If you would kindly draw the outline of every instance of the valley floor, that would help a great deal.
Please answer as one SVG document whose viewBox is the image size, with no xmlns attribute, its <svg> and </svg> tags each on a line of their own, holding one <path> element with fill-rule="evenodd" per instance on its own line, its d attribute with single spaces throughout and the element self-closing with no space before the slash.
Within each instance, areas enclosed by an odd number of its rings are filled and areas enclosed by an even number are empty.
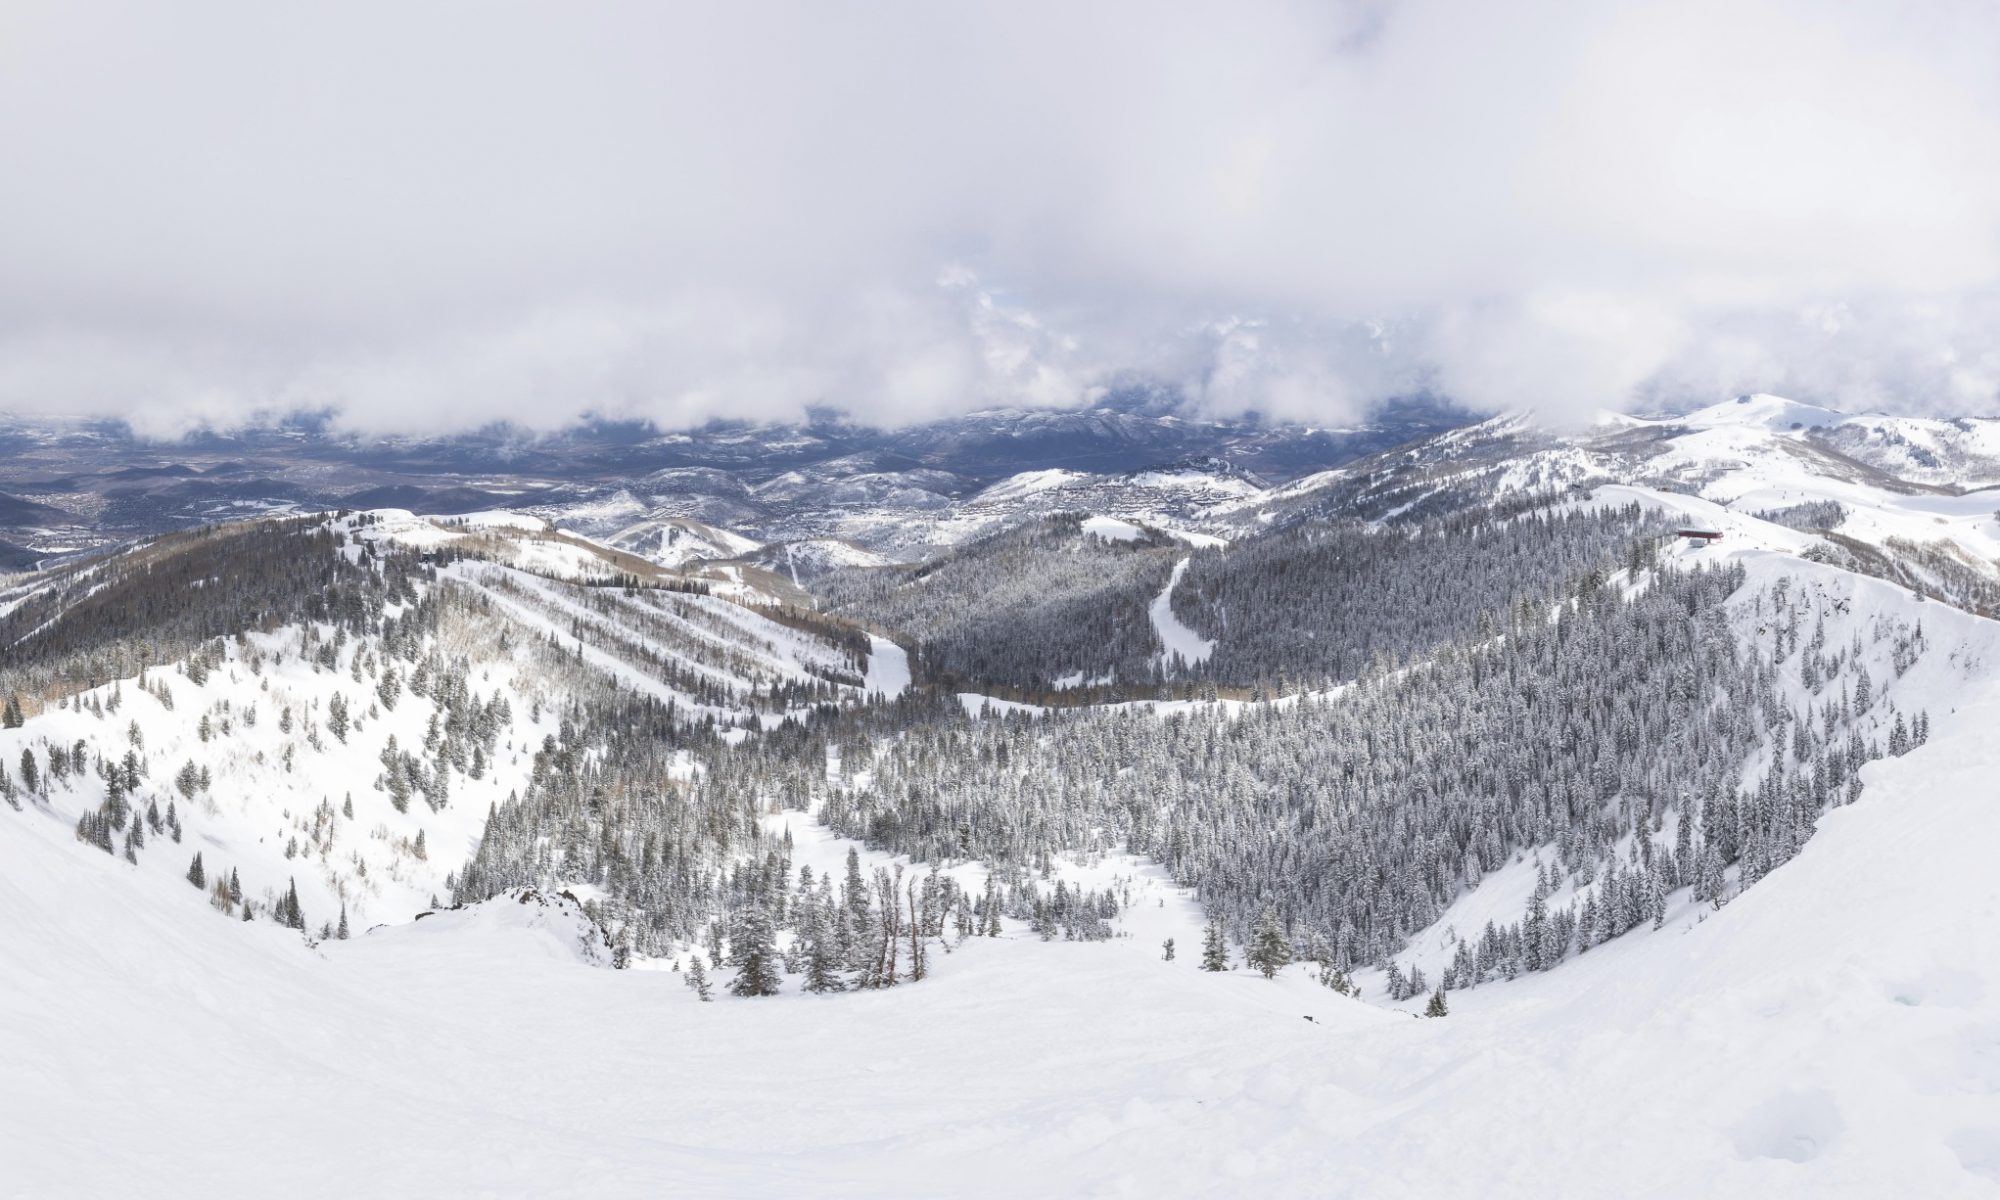
<svg viewBox="0 0 2000 1200">
<path fill-rule="evenodd" d="M 2000 834 L 2000 746 L 1980 734 L 2000 723 L 2000 684 L 1986 684 L 1916 753 L 1872 765 L 1864 802 L 1832 813 L 1799 858 L 1698 926 L 1633 933 L 1549 974 L 1454 995 L 1451 1017 L 1429 1021 L 1335 996 L 1293 967 L 1274 983 L 1246 972 L 1205 976 L 1186 932 L 1176 962 L 1160 961 L 1160 931 L 1192 928 L 1192 905 L 1158 881 L 1124 919 L 1134 936 L 1105 944 L 1039 943 L 1020 930 L 937 957 L 932 979 L 884 992 L 698 1003 L 674 972 L 589 970 L 552 934 L 500 917 L 447 915 L 305 950 L 287 930 L 181 912 L 48 817 L 0 811 L 0 1196 L 627 1195 L 1974 1196 L 2000 1193 L 2000 885 L 1990 865 Z"/>
</svg>

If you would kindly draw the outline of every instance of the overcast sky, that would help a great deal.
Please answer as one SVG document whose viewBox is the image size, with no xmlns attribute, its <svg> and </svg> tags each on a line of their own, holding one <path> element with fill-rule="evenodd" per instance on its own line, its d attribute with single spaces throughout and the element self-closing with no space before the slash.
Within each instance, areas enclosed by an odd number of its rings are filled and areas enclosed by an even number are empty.
<svg viewBox="0 0 2000 1200">
<path fill-rule="evenodd" d="M 784 417 L 818 402 L 891 423 L 999 404 L 1071 405 L 1129 379 L 1171 383 L 1205 406 L 1340 421 L 1386 395 L 1426 387 L 1482 408 L 1653 408 L 1769 389 L 1856 409 L 2000 414 L 2000 5 L 1678 0 L 1672 3 L 1128 4 L 860 4 L 146 3 L 11 0 L 0 8 L 0 411 L 115 414 L 157 433 L 299 408 L 333 408 L 356 429 L 440 430 L 504 420 L 550 429 L 588 412 L 684 424 L 719 415 Z"/>
</svg>

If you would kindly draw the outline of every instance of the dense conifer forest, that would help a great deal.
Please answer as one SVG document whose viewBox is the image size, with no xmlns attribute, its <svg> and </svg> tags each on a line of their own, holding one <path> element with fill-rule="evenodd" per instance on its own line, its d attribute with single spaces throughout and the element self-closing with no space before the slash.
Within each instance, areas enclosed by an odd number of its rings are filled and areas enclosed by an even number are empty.
<svg viewBox="0 0 2000 1200">
<path fill-rule="evenodd" d="M 1635 589 L 1587 570 L 1559 604 L 1522 600 L 1492 637 L 1448 649 L 1420 667 L 1373 673 L 1341 692 L 1241 710 L 1201 706 L 1163 718 L 1144 706 L 1080 715 L 935 722 L 895 738 L 865 784 L 825 788 L 822 815 L 839 831 L 918 858 L 985 858 L 1032 866 L 1059 852 L 1104 852 L 1123 843 L 1168 865 L 1238 940 L 1249 940 L 1262 911 L 1272 906 L 1291 941 L 1343 969 L 1386 962 L 1461 892 L 1524 850 L 1547 847 L 1545 895 L 1563 885 L 1600 884 L 1575 912 L 1532 907 L 1517 925 L 1467 934 L 1470 956 L 1450 987 L 1546 966 L 1658 915 L 1666 894 L 1687 885 L 1697 899 L 1718 901 L 1797 853 L 1819 811 L 1859 794 L 1854 770 L 1886 748 L 1856 731 L 1872 702 L 1860 648 L 1798 642 L 1802 610 L 1784 589 L 1758 598 L 1778 620 L 1774 654 L 1741 651 L 1725 625 L 1724 602 L 1742 583 L 1741 569 L 1649 570 Z M 1808 679 L 1816 700 L 1796 710 L 1783 699 L 1778 673 L 1790 669 Z M 1921 651 L 1921 631 L 1882 629 L 1900 665 Z M 1886 753 L 1913 745 L 1899 714 Z"/>
<path fill-rule="evenodd" d="M 1915 744 L 1925 717 L 1881 740 L 1863 645 L 1827 646 L 1823 628 L 1800 630 L 1810 608 L 1786 585 L 1736 600 L 1769 611 L 1773 641 L 1746 649 L 1730 631 L 1726 607 L 1745 582 L 1741 567 L 1676 569 L 1658 565 L 1656 521 L 1625 509 L 1480 521 L 1461 517 L 1389 531 L 1297 529 L 1235 551 L 1199 556 L 1202 611 L 1263 613 L 1239 662 L 1322 685 L 1271 705 L 1191 704 L 1163 716 L 1147 704 L 971 719 L 946 678 L 886 706 L 822 710 L 737 744 L 683 742 L 625 716 L 595 755 L 552 747 L 589 765 L 537 772 L 537 788 L 497 814 L 459 893 L 465 898 L 579 878 L 607 891 L 607 908 L 648 948 L 702 938 L 723 947 L 745 908 L 767 910 L 782 929 L 817 905 L 755 822 L 759 811 L 812 808 L 837 832 L 922 862 L 990 861 L 1022 891 L 1002 890 L 1009 912 L 1074 902 L 1033 889 L 1057 856 L 1128 850 L 1154 858 L 1197 893 L 1228 939 L 1253 945 L 1272 921 L 1293 957 L 1323 961 L 1331 985 L 1357 967 L 1387 965 L 1461 893 L 1525 852 L 1540 854 L 1535 899 L 1517 921 L 1459 933 L 1462 953 L 1443 984 L 1455 988 L 1554 964 L 1659 915 L 1674 890 L 1718 904 L 1797 852 L 1822 808 L 1853 800 L 1861 763 Z M 1322 586 L 1347 603 L 1297 606 L 1304 631 L 1325 630 L 1332 654 L 1278 637 L 1280 601 Z M 1921 630 L 1878 627 L 1899 674 L 1922 650 Z M 1414 996 L 1432 983 L 1397 969 L 1391 989 Z M 1788 700 L 1787 678 L 1804 685 L 1807 701 Z M 839 961 L 855 965 L 848 929 Z"/>
<path fill-rule="evenodd" d="M 1505 625 L 1511 604 L 1549 602 L 1585 572 L 1647 565 L 1667 522 L 1634 506 L 1557 511 L 1539 507 L 1511 513 L 1482 509 L 1433 520 L 1371 526 L 1353 522 L 1300 525 L 1227 548 L 1197 552 L 1174 590 L 1175 612 L 1217 647 L 1203 664 L 1174 670 L 1225 685 L 1284 679 L 1322 687 L 1354 678 L 1373 665 L 1421 657 L 1440 644 L 1493 633 Z"/>
<path fill-rule="evenodd" d="M 1559 510 L 1546 501 L 1483 507 L 1425 521 L 1409 514 L 1384 525 L 1349 520 L 1295 525 L 1221 549 L 1195 550 L 1163 533 L 1117 542 L 1086 534 L 1081 514 L 1067 514 L 981 539 L 926 565 L 843 572 L 822 584 L 827 607 L 912 636 L 925 673 L 971 686 L 1050 691 L 1062 681 L 1117 683 L 1141 692 L 1167 682 L 1197 680 L 1223 687 L 1292 690 L 1350 679 L 1377 660 L 1419 657 L 1435 646 L 1498 626 L 1516 599 L 1549 600 L 1585 568 L 1613 569 L 1647 562 L 1667 522 L 1634 506 Z M 1218 647 L 1201 665 L 1168 659 L 1146 611 L 1182 558 L 1191 560 L 1172 594 L 1175 614 Z"/>
<path fill-rule="evenodd" d="M 1114 677 L 1131 683 L 1153 680 L 1159 645 L 1147 618 L 1147 605 L 1169 579 L 1178 543 L 1158 533 L 1130 541 L 1109 540 L 1084 533 L 1082 514 L 1058 515 L 983 538 L 919 566 L 841 572 L 821 582 L 825 606 L 912 637 L 919 667 L 925 674 L 1025 688 L 1045 688 L 1064 676 L 1092 679 Z"/>
<path fill-rule="evenodd" d="M 205 527 L 156 538 L 128 552 L 69 566 L 0 615 L 0 644 L 8 649 L 0 664 L 0 690 L 30 696 L 69 691 L 135 675 L 147 665 L 169 664 L 189 656 L 210 639 L 303 622 L 327 623 L 356 636 L 378 632 L 385 604 L 417 601 L 423 583 L 435 576 L 428 566 L 449 556 L 378 548 L 352 539 L 322 518 L 291 518 Z"/>
</svg>

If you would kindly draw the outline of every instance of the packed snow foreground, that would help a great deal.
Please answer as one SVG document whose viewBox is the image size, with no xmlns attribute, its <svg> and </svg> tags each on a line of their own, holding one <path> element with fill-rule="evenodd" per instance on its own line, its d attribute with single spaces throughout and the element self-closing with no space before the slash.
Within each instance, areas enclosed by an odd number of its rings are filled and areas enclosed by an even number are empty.
<svg viewBox="0 0 2000 1200">
<path fill-rule="evenodd" d="M 1802 562 L 1761 522 L 1725 539 L 1755 588 L 1796 576 L 1847 623 L 1920 621 L 1931 648 L 1898 684 L 1901 710 L 1928 713 L 1928 741 L 1863 766 L 1860 802 L 1828 810 L 1800 853 L 1719 909 L 1678 892 L 1662 918 L 1549 970 L 1452 993 L 1447 1018 L 1419 1019 L 1423 999 L 1391 1006 L 1370 971 L 1360 1000 L 1322 986 L 1315 968 L 1199 970 L 1203 914 L 1194 897 L 1149 862 L 1109 852 L 1050 863 L 1053 879 L 1122 897 L 1110 942 L 1045 940 L 1020 919 L 937 941 L 923 983 L 828 995 L 702 998 L 686 985 L 685 954 L 645 957 L 626 970 L 582 893 L 514 888 L 475 905 L 427 911 L 444 859 L 462 864 L 486 807 L 520 784 L 559 721 L 525 693 L 495 710 L 496 688 L 536 686 L 525 649 L 478 660 L 452 693 L 403 694 L 354 656 L 315 671 L 311 645 L 257 633 L 194 679 L 122 680 L 116 721 L 66 707 L 0 733 L 0 759 L 13 768 L 23 749 L 96 736 L 198 757 L 226 713 L 245 758 L 219 785 L 191 785 L 180 822 L 128 861 L 79 836 L 84 800 L 58 788 L 0 808 L 0 1195 L 620 1195 L 1981 1196 L 2000 1188 L 2000 891 L 1991 863 L 2000 829 L 2000 625 L 1845 572 Z M 573 592 L 534 572 L 588 548 L 538 540 L 516 548 L 515 565 L 457 562 L 443 573 L 499 620 L 541 631 L 536 653 L 724 722 L 770 723 L 778 685 L 845 697 L 907 690 L 911 664 L 896 644 L 872 634 L 859 671 L 841 649 L 712 598 Z M 282 872 L 317 927 L 343 896 L 366 911 L 347 938 L 306 939 L 278 922 L 219 919 L 217 891 L 180 878 L 192 853 L 257 876 L 265 909 Z M 476 781 L 435 767 L 460 799 L 435 807 L 369 785 L 400 770 L 381 738 L 416 747 L 468 705 L 484 768 Z M 773 808 L 760 823 L 820 878 L 846 867 L 927 869 L 834 836 L 809 813 Z M 1535 866 L 1527 854 L 1465 894 L 1406 958 L 1441 965 L 1444 930 L 1518 912 Z M 274 710 L 324 713 L 336 694 L 397 699 L 289 770 Z M 660 682 L 646 654 L 590 624 L 609 613 L 658 639 L 717 638 L 712 665 Z M 985 867 L 959 861 L 946 874 L 969 895 L 984 886 Z M 351 785 L 358 813 L 318 812 L 310 802 Z M 440 857 L 414 854 L 422 832 Z"/>
</svg>

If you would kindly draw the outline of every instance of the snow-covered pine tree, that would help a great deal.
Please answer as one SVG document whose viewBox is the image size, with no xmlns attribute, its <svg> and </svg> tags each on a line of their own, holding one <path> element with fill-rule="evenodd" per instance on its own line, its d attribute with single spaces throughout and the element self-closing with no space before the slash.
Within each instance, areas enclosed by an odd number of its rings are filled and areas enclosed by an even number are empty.
<svg viewBox="0 0 2000 1200">
<path fill-rule="evenodd" d="M 830 931 L 823 930 L 810 941 L 806 959 L 804 987 L 806 991 L 818 994 L 846 991 L 846 984 L 839 974 L 840 959 L 835 946 L 831 944 Z"/>
<path fill-rule="evenodd" d="M 1220 918 L 1211 918 L 1204 930 L 1203 951 L 1200 966 L 1204 972 L 1223 972 L 1229 969 L 1226 938 Z"/>
<path fill-rule="evenodd" d="M 779 993 L 781 980 L 774 930 L 769 913 L 762 904 L 753 903 L 741 914 L 731 938 L 731 949 L 739 964 L 738 971 L 729 988 L 732 994 L 739 996 L 767 996 Z"/>
<path fill-rule="evenodd" d="M 1250 945 L 1246 953 L 1246 961 L 1269 979 L 1291 961 L 1291 949 L 1280 928 L 1275 908 L 1267 905 L 1261 914 Z"/>
<path fill-rule="evenodd" d="M 280 920 L 289 927 L 303 932 L 307 927 L 296 889 L 295 879 L 288 880 L 288 889 L 281 905 Z"/>
<path fill-rule="evenodd" d="M 994 938 L 1000 937 L 1001 927 L 1001 904 L 995 889 L 995 880 L 993 872 L 989 872 L 985 881 L 981 904 L 982 908 L 983 926 L 982 931 L 985 937 Z"/>
<path fill-rule="evenodd" d="M 865 921 L 869 911 L 869 887 L 862 874 L 857 850 L 850 846 L 846 858 L 844 879 L 842 885 L 842 898 L 849 912 L 861 921 Z"/>
<path fill-rule="evenodd" d="M 712 1000 L 711 987 L 703 955 L 700 949 L 695 949 L 690 954 L 690 964 L 684 981 L 688 987 L 695 991 L 701 1001 L 706 1002 Z"/>
</svg>

